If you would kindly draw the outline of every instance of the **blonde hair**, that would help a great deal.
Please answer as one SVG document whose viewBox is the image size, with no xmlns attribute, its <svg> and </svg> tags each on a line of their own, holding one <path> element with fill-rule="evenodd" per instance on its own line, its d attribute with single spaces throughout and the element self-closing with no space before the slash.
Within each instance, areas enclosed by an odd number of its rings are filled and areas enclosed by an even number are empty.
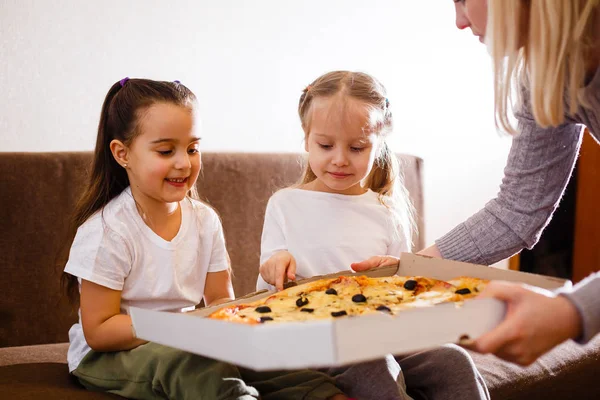
<svg viewBox="0 0 600 400">
<path fill-rule="evenodd" d="M 518 85 L 528 91 L 531 110 L 537 124 L 542 127 L 557 126 L 565 121 L 565 105 L 568 104 L 568 114 L 574 115 L 580 106 L 586 106 L 580 90 L 585 84 L 587 62 L 597 44 L 593 43 L 595 32 L 594 18 L 597 16 L 600 0 L 488 0 L 488 18 L 486 35 L 493 61 L 494 73 L 495 115 L 496 126 L 509 133 L 516 133 L 509 119 L 509 111 L 514 100 L 522 101 L 518 94 L 513 100 L 513 92 L 519 94 Z"/>
<path fill-rule="evenodd" d="M 414 220 L 414 210 L 407 191 L 403 184 L 403 179 L 397 158 L 388 147 L 385 138 L 392 131 L 393 125 L 392 114 L 384 86 L 373 77 L 365 73 L 345 71 L 333 71 L 319 77 L 304 89 L 299 101 L 298 111 L 306 141 L 310 132 L 311 106 L 314 99 L 320 97 L 329 98 L 339 95 L 357 100 L 366 105 L 369 110 L 372 131 L 382 138 L 381 145 L 371 171 L 365 180 L 367 187 L 378 194 L 380 202 L 391 211 L 396 234 L 412 246 L 412 237 L 416 232 L 416 226 Z M 317 178 L 306 161 L 303 173 L 298 185 L 309 183 Z"/>
</svg>

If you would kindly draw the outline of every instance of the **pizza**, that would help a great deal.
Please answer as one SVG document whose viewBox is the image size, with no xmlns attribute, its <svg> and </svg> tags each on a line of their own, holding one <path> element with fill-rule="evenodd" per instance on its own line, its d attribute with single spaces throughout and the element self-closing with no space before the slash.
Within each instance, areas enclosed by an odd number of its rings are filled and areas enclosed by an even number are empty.
<svg viewBox="0 0 600 400">
<path fill-rule="evenodd" d="M 421 307 L 429 307 L 437 304 L 453 302 L 460 306 L 464 300 L 474 297 L 483 290 L 488 281 L 470 277 L 458 277 L 449 281 L 438 280 L 421 276 L 410 277 L 393 275 L 388 277 L 374 278 L 361 275 L 351 275 L 313 281 L 291 287 L 251 303 L 226 306 L 210 314 L 208 318 L 248 324 L 307 321 L 377 313 L 383 313 L 394 315 L 403 310 Z"/>
</svg>

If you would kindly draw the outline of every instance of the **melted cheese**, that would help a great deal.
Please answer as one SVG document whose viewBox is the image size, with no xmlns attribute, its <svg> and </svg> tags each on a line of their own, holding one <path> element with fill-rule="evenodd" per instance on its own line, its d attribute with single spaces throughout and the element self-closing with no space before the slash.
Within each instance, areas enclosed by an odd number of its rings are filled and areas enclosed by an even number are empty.
<svg viewBox="0 0 600 400">
<path fill-rule="evenodd" d="M 474 296 L 456 294 L 457 286 L 447 282 L 421 277 L 407 277 L 393 276 L 382 278 L 371 278 L 364 276 L 344 276 L 333 279 L 320 280 L 301 285 L 276 293 L 269 297 L 251 304 L 226 307 L 213 313 L 208 317 L 249 324 L 256 324 L 266 317 L 272 319 L 264 322 L 280 322 L 303 321 L 333 318 L 332 313 L 345 311 L 347 315 L 357 315 L 388 311 L 384 310 L 378 312 L 377 307 L 384 306 L 393 314 L 409 308 L 427 307 L 446 302 L 461 302 L 465 298 Z M 417 281 L 412 291 L 405 289 L 404 285 L 408 279 Z M 482 281 L 473 279 L 469 283 L 474 289 Z M 362 295 L 367 301 L 358 301 L 363 298 L 356 298 L 357 302 L 352 300 L 355 295 Z M 269 312 L 259 312 L 260 307 L 270 307 Z M 334 289 L 338 294 L 326 294 L 327 289 Z M 309 308 L 312 312 L 301 311 Z"/>
</svg>

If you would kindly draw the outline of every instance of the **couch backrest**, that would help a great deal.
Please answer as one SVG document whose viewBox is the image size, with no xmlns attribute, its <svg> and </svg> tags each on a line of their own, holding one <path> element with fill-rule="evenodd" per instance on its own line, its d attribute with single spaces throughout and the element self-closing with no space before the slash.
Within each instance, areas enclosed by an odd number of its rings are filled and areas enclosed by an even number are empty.
<svg viewBox="0 0 600 400">
<path fill-rule="evenodd" d="M 85 183 L 91 160 L 91 152 L 62 152 L 58 153 L 0 153 L 0 218 L 2 230 L 0 239 L 0 347 L 63 342 L 68 340 L 67 332 L 76 319 L 76 307 L 69 304 L 60 291 L 61 267 L 55 267 L 56 255 L 62 246 L 68 246 L 68 233 L 70 214 Z M 203 153 L 203 170 L 198 184 L 200 195 L 216 208 L 221 216 L 234 272 L 234 287 L 237 296 L 253 291 L 257 277 L 263 216 L 267 201 L 273 192 L 296 181 L 302 171 L 299 154 Z M 422 230 L 421 160 L 411 156 L 400 156 L 404 166 L 405 180 L 419 216 L 419 226 Z M 422 247 L 422 241 L 415 238 L 416 248 Z"/>
</svg>

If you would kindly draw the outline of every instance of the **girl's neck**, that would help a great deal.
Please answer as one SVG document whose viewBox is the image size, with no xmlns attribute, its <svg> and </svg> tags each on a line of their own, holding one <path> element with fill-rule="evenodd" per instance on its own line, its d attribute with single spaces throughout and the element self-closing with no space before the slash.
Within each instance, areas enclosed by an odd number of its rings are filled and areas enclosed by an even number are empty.
<svg viewBox="0 0 600 400">
<path fill-rule="evenodd" d="M 169 203 L 157 201 L 136 190 L 132 186 L 132 195 L 135 201 L 137 211 L 146 225 L 152 229 L 159 236 L 168 241 L 172 240 L 176 235 L 181 224 L 181 208 L 179 202 L 175 202 Z"/>
<path fill-rule="evenodd" d="M 310 182 L 302 185 L 299 188 L 306 190 L 346 195 L 361 195 L 367 192 L 368 190 L 367 188 L 363 188 L 361 184 L 355 185 L 345 190 L 341 191 L 337 191 L 330 188 L 318 179 L 318 178 Z"/>
</svg>

